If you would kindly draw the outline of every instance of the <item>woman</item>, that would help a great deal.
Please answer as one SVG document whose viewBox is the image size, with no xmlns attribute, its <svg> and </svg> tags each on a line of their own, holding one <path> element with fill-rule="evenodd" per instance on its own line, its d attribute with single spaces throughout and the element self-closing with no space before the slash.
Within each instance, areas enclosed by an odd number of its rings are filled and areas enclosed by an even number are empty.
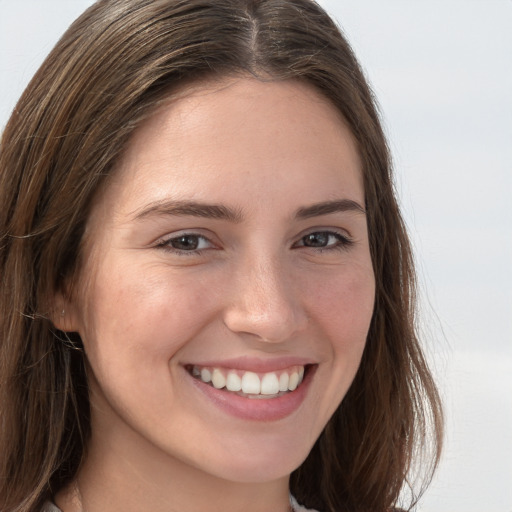
<svg viewBox="0 0 512 512">
<path fill-rule="evenodd" d="M 437 392 L 417 341 L 414 325 L 414 273 L 408 241 L 393 192 L 388 151 L 370 90 L 348 44 L 326 14 L 310 0 L 109 0 L 96 3 L 70 27 L 24 92 L 3 134 L 0 159 L 1 229 L 1 395 L 2 413 L 0 498 L 2 511 L 204 510 L 295 511 L 391 510 L 411 473 L 413 458 L 431 448 L 422 465 L 426 485 L 438 460 L 441 441 L 441 410 Z"/>
</svg>

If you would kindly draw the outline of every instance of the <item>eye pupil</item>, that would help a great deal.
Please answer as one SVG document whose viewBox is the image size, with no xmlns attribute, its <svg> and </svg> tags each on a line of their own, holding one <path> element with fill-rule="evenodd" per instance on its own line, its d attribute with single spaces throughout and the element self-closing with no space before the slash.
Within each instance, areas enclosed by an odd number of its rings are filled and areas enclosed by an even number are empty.
<svg viewBox="0 0 512 512">
<path fill-rule="evenodd" d="M 305 246 L 312 247 L 323 247 L 327 246 L 329 239 L 329 233 L 312 233 L 307 235 L 303 238 L 303 242 Z"/>
<path fill-rule="evenodd" d="M 171 244 L 173 248 L 183 250 L 196 250 L 199 244 L 198 237 L 189 235 L 184 235 L 179 237 L 172 240 Z"/>
</svg>

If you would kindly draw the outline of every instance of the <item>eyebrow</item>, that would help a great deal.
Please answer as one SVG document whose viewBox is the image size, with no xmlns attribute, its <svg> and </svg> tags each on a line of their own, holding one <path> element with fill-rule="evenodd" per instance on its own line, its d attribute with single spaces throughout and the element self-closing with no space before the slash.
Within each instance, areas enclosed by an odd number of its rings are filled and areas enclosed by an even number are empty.
<svg viewBox="0 0 512 512">
<path fill-rule="evenodd" d="M 165 200 L 152 203 L 145 207 L 140 211 L 136 213 L 134 218 L 137 220 L 152 216 L 166 215 L 181 216 L 189 216 L 225 220 L 235 223 L 239 223 L 244 219 L 241 211 L 223 205 L 213 204 L 209 204 L 191 201 L 187 201 Z"/>
<path fill-rule="evenodd" d="M 192 201 L 164 200 L 151 203 L 139 211 L 135 212 L 134 219 L 137 220 L 153 216 L 169 215 L 172 216 L 188 216 L 224 220 L 235 223 L 243 222 L 244 216 L 241 209 L 235 209 L 224 205 L 203 203 Z M 342 199 L 316 203 L 312 205 L 299 208 L 293 216 L 297 219 L 306 219 L 319 216 L 342 212 L 353 212 L 366 214 L 365 210 L 358 202 L 348 199 Z"/>
<path fill-rule="evenodd" d="M 342 212 L 353 212 L 360 213 L 364 215 L 366 214 L 366 210 L 356 201 L 348 199 L 341 199 L 318 203 L 305 207 L 299 208 L 296 213 L 295 217 L 299 219 L 306 219 L 319 216 Z"/>
</svg>

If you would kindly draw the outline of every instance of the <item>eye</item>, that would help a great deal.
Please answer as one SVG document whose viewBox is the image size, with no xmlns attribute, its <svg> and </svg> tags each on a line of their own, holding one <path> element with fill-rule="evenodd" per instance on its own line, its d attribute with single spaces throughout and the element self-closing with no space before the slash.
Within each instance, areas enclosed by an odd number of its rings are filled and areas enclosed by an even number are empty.
<svg viewBox="0 0 512 512">
<path fill-rule="evenodd" d="M 214 247 L 213 243 L 205 237 L 201 235 L 192 233 L 185 233 L 174 237 L 163 240 L 157 244 L 157 247 L 179 254 L 190 253 L 194 254 L 200 251 Z"/>
<path fill-rule="evenodd" d="M 309 233 L 301 238 L 293 247 L 304 247 L 316 249 L 330 250 L 333 249 L 346 249 L 353 243 L 351 239 L 340 233 L 332 231 L 318 231 Z"/>
</svg>

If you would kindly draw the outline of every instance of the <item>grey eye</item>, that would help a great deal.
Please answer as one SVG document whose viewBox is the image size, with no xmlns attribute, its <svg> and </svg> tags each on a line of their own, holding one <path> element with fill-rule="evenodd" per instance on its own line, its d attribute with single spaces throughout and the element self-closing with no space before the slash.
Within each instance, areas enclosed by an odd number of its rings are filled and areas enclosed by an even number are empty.
<svg viewBox="0 0 512 512">
<path fill-rule="evenodd" d="M 302 238 L 302 242 L 304 246 L 309 247 L 317 248 L 326 247 L 331 245 L 335 245 L 341 241 L 342 237 L 334 233 L 326 232 L 315 232 L 307 235 Z"/>
<path fill-rule="evenodd" d="M 328 244 L 329 238 L 333 236 L 328 233 L 322 232 L 317 233 L 311 233 L 302 238 L 304 246 L 311 247 L 324 247 Z"/>
<path fill-rule="evenodd" d="M 199 241 L 197 236 L 193 235 L 184 235 L 173 239 L 168 242 L 173 248 L 183 250 L 196 250 L 199 245 Z"/>
<path fill-rule="evenodd" d="M 337 232 L 331 231 L 318 231 L 316 232 L 312 232 L 302 237 L 295 245 L 295 247 L 303 247 L 329 250 L 332 249 L 344 249 L 349 247 L 353 243 L 351 239 Z"/>
<path fill-rule="evenodd" d="M 184 251 L 193 251 L 198 250 L 205 249 L 211 246 L 210 242 L 204 237 L 200 235 L 192 234 L 184 234 L 170 239 L 164 244 L 167 246 L 177 250 Z"/>
</svg>

